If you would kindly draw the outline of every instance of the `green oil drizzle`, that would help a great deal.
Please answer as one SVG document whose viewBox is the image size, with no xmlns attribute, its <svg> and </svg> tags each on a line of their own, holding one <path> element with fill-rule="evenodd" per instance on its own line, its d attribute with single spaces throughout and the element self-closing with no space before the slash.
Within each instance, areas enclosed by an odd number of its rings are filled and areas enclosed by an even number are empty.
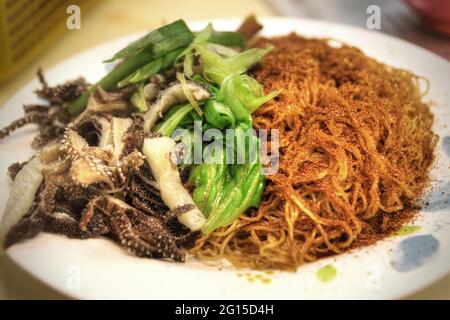
<svg viewBox="0 0 450 320">
<path fill-rule="evenodd" d="M 398 230 L 397 230 L 395 234 L 398 236 L 403 236 L 412 234 L 418 232 L 421 228 L 421 226 L 415 226 L 409 225 L 411 226 L 403 226 Z"/>
<path fill-rule="evenodd" d="M 337 271 L 335 267 L 331 265 L 327 265 L 321 268 L 322 269 L 317 270 L 316 275 L 319 280 L 323 282 L 329 282 L 335 278 L 337 274 Z"/>
</svg>

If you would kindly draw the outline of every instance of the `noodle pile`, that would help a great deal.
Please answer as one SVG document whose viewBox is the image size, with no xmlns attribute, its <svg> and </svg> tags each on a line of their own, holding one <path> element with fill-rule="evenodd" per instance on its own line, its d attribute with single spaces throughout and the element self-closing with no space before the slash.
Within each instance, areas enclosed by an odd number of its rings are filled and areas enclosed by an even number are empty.
<svg viewBox="0 0 450 320">
<path fill-rule="evenodd" d="M 278 129 L 280 133 L 280 159 L 278 173 L 267 177 L 268 181 L 260 208 L 249 212 L 233 223 L 197 240 L 190 252 L 204 260 L 226 258 L 236 266 L 263 269 L 295 270 L 299 265 L 333 254 L 337 254 L 359 246 L 371 244 L 396 230 L 405 222 L 411 219 L 418 208 L 418 201 L 428 181 L 428 170 L 432 162 L 436 138 L 432 131 L 433 116 L 426 104 L 421 102 L 422 94 L 419 89 L 419 78 L 406 71 L 392 68 L 367 57 L 359 49 L 343 45 L 339 47 L 331 46 L 327 40 L 307 39 L 291 34 L 284 37 L 268 39 L 258 38 L 253 45 L 260 47 L 272 42 L 274 47 L 253 74 L 267 91 L 284 89 L 278 97 L 262 106 L 253 116 L 256 129 Z"/>
</svg>

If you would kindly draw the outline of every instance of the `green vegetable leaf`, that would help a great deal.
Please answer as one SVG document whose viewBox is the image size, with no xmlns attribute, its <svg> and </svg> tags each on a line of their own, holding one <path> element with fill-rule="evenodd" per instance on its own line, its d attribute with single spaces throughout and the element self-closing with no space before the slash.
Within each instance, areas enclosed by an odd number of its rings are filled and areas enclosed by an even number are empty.
<svg viewBox="0 0 450 320">
<path fill-rule="evenodd" d="M 193 107 L 190 103 L 185 105 L 180 105 L 172 107 L 166 114 L 162 122 L 155 126 L 153 132 L 156 134 L 160 134 L 164 136 L 171 136 L 174 131 L 188 114 L 193 110 Z"/>
<path fill-rule="evenodd" d="M 237 120 L 243 120 L 249 117 L 250 113 L 241 102 L 240 97 L 242 95 L 238 90 L 238 85 L 240 81 L 239 76 L 231 75 L 225 79 L 222 83 L 220 90 L 217 96 L 217 101 L 223 101 L 231 109 Z"/>
<path fill-rule="evenodd" d="M 233 92 L 236 96 L 238 101 L 251 113 L 257 110 L 261 105 L 277 96 L 281 92 L 280 90 L 271 92 L 264 96 L 263 87 L 255 79 L 247 75 L 241 75 L 233 80 Z"/>
<path fill-rule="evenodd" d="M 195 37 L 192 43 L 197 44 L 203 44 L 207 42 L 210 38 L 214 31 L 211 23 L 207 23 L 209 24 L 202 30 L 196 33 L 195 32 Z"/>
<path fill-rule="evenodd" d="M 222 188 L 226 174 L 226 169 L 225 160 L 223 163 L 215 164 L 209 164 L 205 163 L 194 167 L 190 174 L 190 181 L 193 185 L 197 186 L 193 193 L 193 198 L 195 203 L 205 216 L 208 217 L 211 212 L 212 204 L 221 199 L 218 195 Z M 219 156 L 224 157 L 224 153 Z"/>
<path fill-rule="evenodd" d="M 220 227 L 229 225 L 250 207 L 255 205 L 255 200 L 254 202 L 256 192 L 263 189 L 264 185 L 264 177 L 261 173 L 262 169 L 260 165 L 239 165 L 236 174 L 229 179 L 225 184 L 222 193 L 221 201 L 217 205 L 213 207 L 206 223 L 202 230 L 206 234 L 208 234 L 216 229 Z"/>
<path fill-rule="evenodd" d="M 273 46 L 268 46 L 262 49 L 260 48 L 253 48 L 245 51 L 237 55 L 232 56 L 225 59 L 225 63 L 227 64 L 234 74 L 240 74 L 244 73 L 253 66 L 257 63 L 268 53 L 273 49 Z"/>
<path fill-rule="evenodd" d="M 227 31 L 225 32 L 220 32 L 214 31 L 209 39 L 209 42 L 218 44 L 229 47 L 238 47 L 242 49 L 245 49 L 245 40 L 240 32 L 231 32 Z"/>
<path fill-rule="evenodd" d="M 256 48 L 251 49 L 230 57 L 226 58 L 223 57 L 213 50 L 209 49 L 206 45 L 193 44 L 192 47 L 196 49 L 202 57 L 204 65 L 204 75 L 207 80 L 210 80 L 220 85 L 225 78 L 231 75 L 237 75 L 245 73 L 248 69 L 254 65 L 265 55 L 273 49 L 270 46 L 264 49 Z"/>
<path fill-rule="evenodd" d="M 178 20 L 174 22 L 163 26 L 149 33 L 118 52 L 111 58 L 103 62 L 111 62 L 115 60 L 129 57 L 137 54 L 145 49 L 151 51 L 156 58 L 157 58 L 179 48 L 186 46 L 193 40 L 194 36 L 186 24 L 183 20 Z"/>
<path fill-rule="evenodd" d="M 209 99 L 204 109 L 204 112 L 206 120 L 215 127 L 220 129 L 224 129 L 228 127 L 233 127 L 236 120 L 234 115 L 230 108 L 225 105 L 224 104 L 212 99 Z"/>
<path fill-rule="evenodd" d="M 237 120 L 241 121 L 245 120 L 264 103 L 272 99 L 280 93 L 280 91 L 273 91 L 263 96 L 263 88 L 256 80 L 246 75 L 231 75 L 224 79 L 217 97 L 217 101 L 223 102 L 226 105 L 231 109 Z"/>
<path fill-rule="evenodd" d="M 225 151 L 218 155 L 221 161 L 209 164 L 205 163 L 195 166 L 191 172 L 189 181 L 195 188 L 193 194 L 194 201 L 207 218 L 207 222 L 202 230 L 204 234 L 208 234 L 216 229 L 220 227 L 229 225 L 249 208 L 259 206 L 266 179 L 262 173 L 262 167 L 259 157 L 258 149 L 256 149 L 257 156 L 254 162 L 246 161 L 244 164 L 227 164 L 227 156 Z M 248 134 L 248 127 L 245 125 L 241 128 L 234 129 L 239 132 L 236 136 L 236 140 L 243 142 L 245 134 Z M 249 135 L 248 142 L 259 143 L 257 136 Z M 245 151 L 249 150 L 247 145 Z M 247 154 L 247 161 L 250 155 Z"/>
<path fill-rule="evenodd" d="M 272 99 L 280 93 L 279 91 L 274 91 L 264 95 L 263 88 L 256 80 L 249 76 L 244 74 L 247 70 L 257 63 L 262 57 L 272 50 L 271 46 L 264 49 L 256 48 L 248 50 L 236 55 L 226 58 L 223 57 L 213 50 L 204 45 L 193 44 L 192 46 L 198 51 L 202 58 L 204 66 L 204 78 L 220 86 L 220 89 L 217 95 L 217 101 L 229 107 L 238 121 L 243 121 L 248 118 L 250 114 L 257 110 L 262 104 Z M 216 121 L 218 128 L 224 127 L 218 119 L 210 114 L 210 118 Z"/>
<path fill-rule="evenodd" d="M 147 80 L 152 76 L 163 70 L 168 68 L 174 64 L 175 60 L 180 54 L 181 50 L 175 50 L 170 52 L 166 55 L 155 60 L 147 64 L 140 68 L 124 79 L 118 83 L 118 87 L 123 87 L 127 85 L 132 83 L 136 83 Z"/>
</svg>

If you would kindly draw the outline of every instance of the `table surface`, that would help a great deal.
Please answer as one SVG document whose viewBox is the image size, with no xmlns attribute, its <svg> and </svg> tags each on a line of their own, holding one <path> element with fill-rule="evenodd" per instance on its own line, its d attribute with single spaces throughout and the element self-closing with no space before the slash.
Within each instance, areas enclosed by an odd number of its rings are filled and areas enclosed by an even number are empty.
<svg viewBox="0 0 450 320">
<path fill-rule="evenodd" d="M 102 42 L 135 32 L 153 28 L 165 21 L 169 21 L 182 17 L 192 20 L 209 19 L 242 16 L 252 13 L 261 16 L 270 16 L 276 13 L 267 3 L 261 0 L 229 0 L 225 1 L 211 0 L 192 0 L 188 1 L 166 0 L 162 1 L 150 0 L 110 0 L 101 2 L 95 6 L 85 15 L 81 11 L 81 29 L 68 31 L 61 37 L 22 72 L 10 81 L 0 87 L 0 106 L 4 104 L 13 94 L 35 76 L 35 70 L 40 66 L 45 70 L 75 53 L 96 45 Z M 66 299 L 68 298 L 41 282 L 21 269 L 6 256 L 0 256 L 0 299 Z M 450 275 L 429 287 L 409 297 L 413 299 L 450 299 Z"/>
</svg>

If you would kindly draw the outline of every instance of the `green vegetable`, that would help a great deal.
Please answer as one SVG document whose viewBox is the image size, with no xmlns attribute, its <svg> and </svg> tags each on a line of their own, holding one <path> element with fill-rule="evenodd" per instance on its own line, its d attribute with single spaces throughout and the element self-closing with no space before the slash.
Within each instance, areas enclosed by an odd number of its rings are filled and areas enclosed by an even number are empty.
<svg viewBox="0 0 450 320">
<path fill-rule="evenodd" d="M 245 119 L 249 117 L 250 113 L 242 103 L 240 99 L 241 94 L 238 91 L 238 85 L 241 79 L 237 76 L 228 76 L 223 82 L 217 97 L 217 101 L 223 101 L 231 109 L 237 120 L 241 120 Z"/>
<path fill-rule="evenodd" d="M 249 161 L 243 164 L 235 164 L 227 165 L 226 156 L 225 152 L 222 152 L 218 155 L 213 154 L 209 156 L 222 161 L 211 163 L 205 163 L 195 166 L 191 172 L 189 180 L 195 187 L 193 194 L 194 201 L 201 211 L 207 218 L 207 222 L 202 230 L 204 234 L 208 234 L 218 228 L 230 224 L 249 208 L 259 206 L 263 189 L 265 185 L 265 178 L 262 172 L 262 167 L 259 157 L 258 150 L 256 160 L 252 163 Z M 248 142 L 257 143 L 259 139 L 255 136 L 250 136 Z M 246 133 L 247 129 L 243 129 L 241 133 Z M 248 151 L 249 147 L 244 150 Z"/>
<path fill-rule="evenodd" d="M 220 129 L 224 129 L 228 127 L 233 127 L 236 120 L 234 115 L 230 108 L 222 103 L 212 99 L 209 99 L 204 109 L 204 112 L 206 120 L 215 127 Z"/>
<path fill-rule="evenodd" d="M 139 82 L 145 80 L 147 80 L 150 76 L 155 74 L 159 72 L 163 67 L 164 63 L 164 59 L 165 58 L 161 57 L 157 59 L 144 66 L 137 70 L 132 74 L 124 80 L 126 81 L 128 78 L 128 82 L 131 83 Z M 120 82 L 118 86 L 121 86 Z"/>
<path fill-rule="evenodd" d="M 263 87 L 254 79 L 249 76 L 244 74 L 249 68 L 255 64 L 266 54 L 271 50 L 271 47 L 263 49 L 256 48 L 248 50 L 234 56 L 225 58 L 205 46 L 193 44 L 192 46 L 199 52 L 203 60 L 204 66 L 204 74 L 205 78 L 220 86 L 220 89 L 217 95 L 217 101 L 221 102 L 229 107 L 238 121 L 242 121 L 248 119 L 249 115 L 260 107 L 264 103 L 272 99 L 279 94 L 279 91 L 273 91 L 264 96 Z"/>
<path fill-rule="evenodd" d="M 197 166 L 191 174 L 191 182 L 196 188 L 193 194 L 193 198 L 195 203 L 208 219 L 202 231 L 204 234 L 208 234 L 218 228 L 230 224 L 249 208 L 259 206 L 262 193 L 265 183 L 265 179 L 261 172 L 262 168 L 260 164 L 245 164 L 237 165 L 233 168 L 224 164 L 223 165 L 209 164 L 202 164 Z"/>
<path fill-rule="evenodd" d="M 124 79 L 118 83 L 117 87 L 123 87 L 127 85 L 133 83 L 137 83 L 149 79 L 152 75 L 156 74 L 161 71 L 168 68 L 173 65 L 176 59 L 180 55 L 181 50 L 176 50 L 169 53 L 163 57 L 161 57 L 147 64 L 140 68 Z"/>
<path fill-rule="evenodd" d="M 164 136 L 171 136 L 173 132 L 186 117 L 193 109 L 193 107 L 190 103 L 185 105 L 180 105 L 172 107 L 169 111 L 165 116 L 162 122 L 161 122 L 155 127 L 153 132 L 156 134 L 160 134 Z"/>
<path fill-rule="evenodd" d="M 214 43 L 229 47 L 238 47 L 242 49 L 245 49 L 245 40 L 240 32 L 220 32 L 214 31 L 208 41 L 212 43 Z"/>
<path fill-rule="evenodd" d="M 130 99 L 131 103 L 136 107 L 137 111 L 142 112 L 146 112 L 148 109 L 148 105 L 145 99 L 143 90 L 144 86 L 142 83 L 138 88 L 133 94 Z"/>
<path fill-rule="evenodd" d="M 205 78 L 219 85 L 227 77 L 231 75 L 239 75 L 245 73 L 248 69 L 254 65 L 265 55 L 273 49 L 270 46 L 264 49 L 258 48 L 250 49 L 231 57 L 225 58 L 221 56 L 213 50 L 204 45 L 193 44 L 192 47 L 196 49 L 202 57 L 204 64 L 204 72 Z"/>
<path fill-rule="evenodd" d="M 253 48 L 245 51 L 236 55 L 229 57 L 225 59 L 225 63 L 230 66 L 231 70 L 232 70 L 233 74 L 241 74 L 246 72 L 250 68 L 256 64 L 268 53 L 274 48 L 270 45 L 263 49 L 259 48 Z"/>
<path fill-rule="evenodd" d="M 182 19 L 170 24 L 162 27 L 151 32 L 142 38 L 123 49 L 114 55 L 114 57 L 105 62 L 113 61 L 120 58 L 124 58 L 123 62 L 119 64 L 108 74 L 70 105 L 68 109 L 68 113 L 73 116 L 82 112 L 85 108 L 90 94 L 96 90 L 99 86 L 106 90 L 114 88 L 118 82 L 122 80 L 143 66 L 178 49 L 185 47 L 190 44 L 194 36 Z"/>
<path fill-rule="evenodd" d="M 255 165 L 237 165 L 232 175 L 226 179 L 225 183 L 221 191 L 221 202 L 213 204 L 210 215 L 203 229 L 204 234 L 208 234 L 219 227 L 226 226 L 230 224 L 249 208 L 255 206 L 259 205 L 261 194 L 264 187 L 264 177 L 261 173 L 261 166 Z"/>
<path fill-rule="evenodd" d="M 248 114 L 252 113 L 258 109 L 261 105 L 277 96 L 281 91 L 273 91 L 264 96 L 263 87 L 254 79 L 246 75 L 233 75 L 226 78 L 222 83 L 222 85 L 217 97 L 218 101 L 224 101 L 232 110 L 235 114 L 237 119 L 241 120 L 248 116 Z"/>
<path fill-rule="evenodd" d="M 184 64 L 183 62 L 184 73 L 188 78 L 193 76 L 193 60 L 195 45 L 205 45 L 209 43 L 213 46 L 215 44 L 220 51 L 225 52 L 229 55 L 235 55 L 236 51 L 228 47 L 236 47 L 245 48 L 245 41 L 240 33 L 234 32 L 217 32 L 213 30 L 211 23 L 209 23 L 204 29 L 196 34 L 194 39 L 189 47 L 183 51 L 183 53 L 179 56 L 177 60 L 178 60 L 184 57 Z"/>
<path fill-rule="evenodd" d="M 137 54 L 145 49 L 151 51 L 156 58 L 160 57 L 168 53 L 181 47 L 187 46 L 193 40 L 194 36 L 186 24 L 183 20 L 178 20 L 174 22 L 163 26 L 149 33 L 118 52 L 111 58 L 103 62 L 111 62 L 118 59 L 128 58 Z"/>
<path fill-rule="evenodd" d="M 147 64 L 135 71 L 131 74 L 122 80 L 117 84 L 117 87 L 121 88 L 126 86 L 134 82 L 139 82 L 149 78 L 151 75 L 155 74 L 160 70 L 162 66 L 163 58 L 161 57 Z"/>
<path fill-rule="evenodd" d="M 206 163 L 195 166 L 193 170 L 191 171 L 189 181 L 196 187 L 193 193 L 193 199 L 197 206 L 207 218 L 209 217 L 212 207 L 212 203 L 216 200 L 220 200 L 219 192 L 224 185 L 227 167 L 224 160 L 224 153 L 219 156 L 223 158 L 222 163 L 214 164 L 206 164 Z"/>
<path fill-rule="evenodd" d="M 194 44 L 202 44 L 207 42 L 210 38 L 214 31 L 211 23 L 208 23 L 208 24 L 204 29 L 200 31 L 195 33 L 195 37 L 193 41 L 191 42 Z"/>
</svg>

